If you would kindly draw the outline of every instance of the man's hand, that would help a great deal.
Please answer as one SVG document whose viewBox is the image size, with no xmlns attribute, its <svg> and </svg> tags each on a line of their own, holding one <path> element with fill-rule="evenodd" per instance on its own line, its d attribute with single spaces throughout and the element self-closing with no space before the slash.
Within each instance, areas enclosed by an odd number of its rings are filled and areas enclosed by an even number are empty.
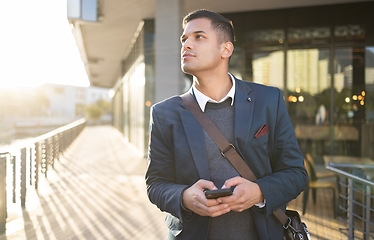
<svg viewBox="0 0 374 240">
<path fill-rule="evenodd" d="M 222 204 L 216 199 L 206 199 L 204 191 L 206 189 L 212 190 L 217 189 L 213 182 L 205 180 L 199 180 L 193 185 L 185 190 L 182 195 L 183 206 L 188 209 L 202 216 L 207 216 L 214 217 L 222 215 L 230 211 L 229 204 Z"/>
<path fill-rule="evenodd" d="M 235 177 L 227 180 L 224 184 L 225 188 L 229 188 L 236 185 L 232 196 L 225 197 L 217 199 L 218 202 L 224 204 L 228 204 L 231 210 L 238 212 L 241 212 L 251 207 L 256 204 L 260 203 L 264 201 L 264 197 L 260 188 L 257 183 L 255 183 L 241 177 Z"/>
</svg>

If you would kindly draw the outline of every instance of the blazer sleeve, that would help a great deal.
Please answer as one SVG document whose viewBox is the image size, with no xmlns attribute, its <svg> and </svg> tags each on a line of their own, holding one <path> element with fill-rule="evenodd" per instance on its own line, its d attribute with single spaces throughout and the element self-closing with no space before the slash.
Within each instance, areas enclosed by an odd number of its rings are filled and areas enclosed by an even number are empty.
<svg viewBox="0 0 374 240">
<path fill-rule="evenodd" d="M 155 106 L 151 108 L 150 131 L 150 135 L 148 159 L 148 167 L 146 173 L 146 177 L 147 193 L 150 200 L 153 203 L 161 210 L 169 213 L 176 217 L 181 221 L 183 220 L 183 216 L 181 208 L 182 202 L 182 198 L 181 198 L 183 190 L 189 186 L 175 183 L 176 176 L 174 155 L 173 152 L 171 135 L 170 128 L 167 127 L 165 114 L 162 114 L 162 119 L 160 121 Z"/>
<path fill-rule="evenodd" d="M 272 168 L 272 174 L 268 175 L 256 180 L 260 187 L 266 200 L 265 214 L 269 215 L 277 209 L 285 205 L 300 194 L 304 189 L 308 181 L 308 176 L 304 166 L 303 156 L 300 150 L 290 118 L 284 102 L 282 92 L 278 88 L 278 97 L 275 126 L 273 134 L 273 144 L 272 151 L 269 152 L 270 156 L 269 156 Z"/>
</svg>

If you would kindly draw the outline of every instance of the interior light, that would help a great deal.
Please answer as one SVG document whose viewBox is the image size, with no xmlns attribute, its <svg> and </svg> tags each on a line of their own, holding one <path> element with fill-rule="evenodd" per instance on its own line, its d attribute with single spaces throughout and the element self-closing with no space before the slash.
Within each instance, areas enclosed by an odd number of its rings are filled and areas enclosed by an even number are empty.
<svg viewBox="0 0 374 240">
<path fill-rule="evenodd" d="M 350 102 L 350 98 L 348 97 L 346 97 L 345 100 L 346 103 L 349 103 Z"/>
<path fill-rule="evenodd" d="M 360 105 L 364 105 L 364 100 L 361 100 L 360 103 Z"/>
<path fill-rule="evenodd" d="M 300 101 L 298 102 L 303 102 L 304 101 L 304 97 L 303 96 L 299 96 L 298 100 Z"/>
<path fill-rule="evenodd" d="M 361 95 L 364 96 L 365 96 L 366 92 L 365 94 L 365 91 L 362 91 Z"/>
<path fill-rule="evenodd" d="M 353 95 L 352 98 L 352 99 L 356 101 L 357 99 L 357 95 Z"/>
<path fill-rule="evenodd" d="M 296 89 L 297 94 L 298 93 L 302 92 L 301 91 L 301 90 L 298 86 Z"/>
</svg>

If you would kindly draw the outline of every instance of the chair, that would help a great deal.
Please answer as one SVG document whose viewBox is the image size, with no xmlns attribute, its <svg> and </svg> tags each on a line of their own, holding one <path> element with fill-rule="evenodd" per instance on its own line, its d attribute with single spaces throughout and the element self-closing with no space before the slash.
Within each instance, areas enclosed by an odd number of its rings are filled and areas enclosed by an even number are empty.
<svg viewBox="0 0 374 240">
<path fill-rule="evenodd" d="M 337 174 L 331 171 L 328 171 L 318 172 L 317 171 L 315 172 L 316 176 L 317 179 L 328 178 L 334 177 L 337 178 L 338 176 Z M 315 169 L 315 164 L 313 159 L 309 153 L 308 152 L 305 156 L 308 161 L 312 166 L 313 169 Z"/>
<path fill-rule="evenodd" d="M 339 175 L 334 172 L 330 171 L 318 171 L 316 170 L 314 161 L 312 157 L 308 152 L 305 156 L 307 161 L 310 163 L 311 167 L 310 166 L 311 171 L 313 171 L 315 175 L 315 179 L 312 180 L 318 180 L 328 178 L 334 178 L 336 179 L 335 186 L 337 186 L 338 193 L 340 192 L 339 185 Z M 314 204 L 316 202 L 317 192 L 316 194 L 316 189 L 312 189 L 312 195 Z"/>
<path fill-rule="evenodd" d="M 309 162 L 307 158 L 304 158 L 304 161 L 305 167 L 308 173 L 309 179 L 309 183 L 304 190 L 303 199 L 303 214 L 305 214 L 306 210 L 306 208 L 309 196 L 309 189 L 313 190 L 312 191 L 314 205 L 316 202 L 316 190 L 321 189 L 328 189 L 332 190 L 333 198 L 333 202 L 332 202 L 334 209 L 333 208 L 334 213 L 334 217 L 336 217 L 336 183 L 333 181 L 325 180 L 321 181 L 321 180 L 317 178 L 315 169 L 313 163 Z"/>
</svg>

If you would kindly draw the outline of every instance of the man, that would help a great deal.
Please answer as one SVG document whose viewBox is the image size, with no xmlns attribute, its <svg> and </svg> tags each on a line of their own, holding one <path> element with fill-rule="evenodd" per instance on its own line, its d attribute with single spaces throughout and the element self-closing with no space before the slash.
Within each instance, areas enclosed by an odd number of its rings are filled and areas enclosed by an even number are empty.
<svg viewBox="0 0 374 240">
<path fill-rule="evenodd" d="M 307 174 L 304 168 L 302 156 L 281 93 L 279 89 L 239 80 L 228 73 L 228 63 L 233 51 L 234 33 L 232 23 L 219 14 L 204 10 L 189 13 L 184 19 L 184 31 L 181 37 L 181 67 L 184 72 L 193 75 L 194 81 L 190 91 L 203 111 L 212 119 L 223 134 L 236 148 L 258 179 L 252 182 L 241 177 L 229 162 L 222 156 L 218 148 L 184 104 L 179 96 L 173 97 L 155 105 L 151 109 L 149 158 L 149 164 L 146 175 L 147 191 L 150 201 L 157 205 L 161 210 L 169 213 L 166 218 L 170 239 L 283 239 L 283 227 L 271 213 L 279 208 L 285 210 L 285 205 L 291 200 L 297 197 L 304 188 L 307 181 Z M 233 195 L 216 199 L 206 199 L 203 190 L 235 187 Z M 270 131 L 262 137 L 254 137 L 258 131 L 265 123 Z"/>
</svg>

